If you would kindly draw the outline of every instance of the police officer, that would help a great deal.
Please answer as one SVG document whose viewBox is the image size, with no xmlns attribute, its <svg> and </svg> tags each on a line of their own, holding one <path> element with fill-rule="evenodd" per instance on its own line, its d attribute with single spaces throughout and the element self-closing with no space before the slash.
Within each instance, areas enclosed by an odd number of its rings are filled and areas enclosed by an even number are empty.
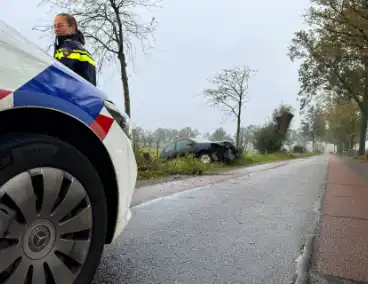
<svg viewBox="0 0 368 284">
<path fill-rule="evenodd" d="M 59 13 L 54 20 L 54 28 L 56 36 L 55 43 L 55 50 L 54 57 L 79 75 L 91 83 L 96 86 L 96 64 L 90 53 L 85 48 L 85 39 L 83 33 L 78 30 L 76 19 L 72 15 L 65 13 Z"/>
</svg>

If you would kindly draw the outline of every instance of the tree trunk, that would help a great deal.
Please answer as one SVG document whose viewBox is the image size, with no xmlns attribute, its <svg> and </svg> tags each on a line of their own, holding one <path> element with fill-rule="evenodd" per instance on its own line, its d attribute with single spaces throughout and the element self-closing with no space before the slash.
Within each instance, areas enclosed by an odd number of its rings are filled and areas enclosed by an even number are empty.
<svg viewBox="0 0 368 284">
<path fill-rule="evenodd" d="M 121 78 L 123 86 L 124 96 L 125 111 L 127 115 L 131 118 L 130 98 L 130 94 L 128 81 L 127 68 L 126 58 L 124 53 L 123 50 L 119 56 L 119 57 L 121 73 Z"/>
<path fill-rule="evenodd" d="M 360 121 L 360 135 L 359 144 L 358 155 L 364 156 L 365 154 L 366 135 L 367 131 L 368 107 L 368 95 L 365 95 L 363 98 L 361 110 Z"/>
<path fill-rule="evenodd" d="M 339 142 L 337 145 L 337 153 L 340 154 L 341 154 L 343 149 L 342 142 Z"/>
<path fill-rule="evenodd" d="M 354 135 L 351 135 L 350 140 L 350 149 L 353 150 L 354 150 L 354 139 L 355 139 Z"/>
<path fill-rule="evenodd" d="M 362 155 L 361 156 L 365 155 L 365 144 L 366 140 L 367 122 L 367 116 L 365 111 L 361 111 L 360 131 L 359 147 L 358 151 L 358 155 Z"/>
<path fill-rule="evenodd" d="M 236 138 L 236 147 L 238 148 L 240 144 L 240 128 L 241 120 L 239 114 L 237 117 L 237 123 Z"/>
<path fill-rule="evenodd" d="M 240 136 L 241 120 L 241 111 L 242 103 L 240 99 L 238 107 L 237 121 L 236 138 L 236 147 L 239 148 L 240 140 Z"/>
</svg>

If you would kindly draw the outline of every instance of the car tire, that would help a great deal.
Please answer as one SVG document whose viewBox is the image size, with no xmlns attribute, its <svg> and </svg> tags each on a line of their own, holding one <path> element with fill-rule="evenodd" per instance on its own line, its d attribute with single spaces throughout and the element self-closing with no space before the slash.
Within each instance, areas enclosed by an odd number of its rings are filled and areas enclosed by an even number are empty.
<svg viewBox="0 0 368 284">
<path fill-rule="evenodd" d="M 105 243 L 107 211 L 104 190 L 100 177 L 89 160 L 77 149 L 64 141 L 46 135 L 17 133 L 0 138 L 0 283 L 59 284 L 85 284 L 91 282 L 99 264 Z"/>
</svg>

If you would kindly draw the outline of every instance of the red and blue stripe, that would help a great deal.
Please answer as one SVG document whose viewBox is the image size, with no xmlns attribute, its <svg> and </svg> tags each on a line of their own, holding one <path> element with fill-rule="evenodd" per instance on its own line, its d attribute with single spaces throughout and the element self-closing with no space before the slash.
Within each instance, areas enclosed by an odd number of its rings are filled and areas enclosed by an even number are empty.
<svg viewBox="0 0 368 284">
<path fill-rule="evenodd" d="M 103 140 L 109 131 L 113 122 L 113 118 L 101 114 L 104 107 L 104 102 L 107 98 L 104 93 L 97 88 L 85 81 L 75 74 L 59 64 L 53 64 L 29 81 L 13 92 L 5 90 L 0 90 L 0 100 L 11 94 L 13 95 L 13 99 L 14 107 L 27 107 L 31 106 L 38 107 L 44 107 L 58 110 L 75 117 L 91 127 L 92 130 Z"/>
</svg>

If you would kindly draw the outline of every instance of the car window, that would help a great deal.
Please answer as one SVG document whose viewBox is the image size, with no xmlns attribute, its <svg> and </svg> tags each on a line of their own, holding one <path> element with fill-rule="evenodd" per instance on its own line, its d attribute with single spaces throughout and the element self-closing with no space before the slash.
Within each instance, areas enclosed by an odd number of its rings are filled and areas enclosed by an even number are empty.
<svg viewBox="0 0 368 284">
<path fill-rule="evenodd" d="M 175 150 L 174 149 L 174 144 L 175 143 L 171 144 L 165 147 L 164 152 L 167 152 Z"/>
<path fill-rule="evenodd" d="M 191 140 L 197 143 L 211 143 L 211 141 L 207 139 L 199 138 L 191 138 Z"/>
<path fill-rule="evenodd" d="M 188 148 L 190 148 L 192 143 L 192 141 L 190 140 L 180 140 L 182 141 L 178 141 L 177 144 L 177 150 Z"/>
</svg>

